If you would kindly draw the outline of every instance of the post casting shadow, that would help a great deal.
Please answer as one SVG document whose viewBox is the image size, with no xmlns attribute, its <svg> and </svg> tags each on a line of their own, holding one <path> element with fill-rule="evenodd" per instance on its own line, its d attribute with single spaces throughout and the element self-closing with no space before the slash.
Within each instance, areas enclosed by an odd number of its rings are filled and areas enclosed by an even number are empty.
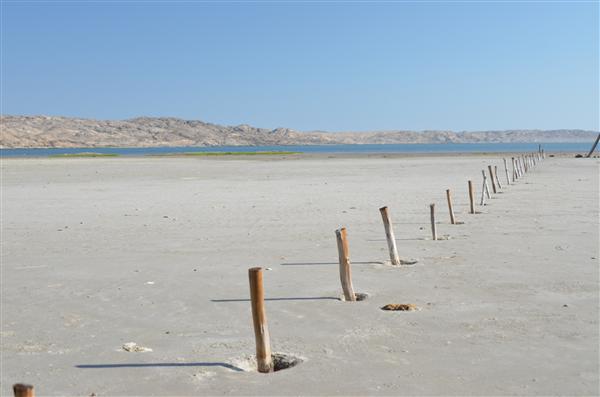
<svg viewBox="0 0 600 397">
<path fill-rule="evenodd" d="M 302 266 L 323 265 L 339 265 L 339 263 L 337 262 L 299 262 L 297 263 L 282 263 L 279 265 L 284 266 Z M 379 261 L 351 261 L 351 264 L 355 265 L 358 264 L 383 264 L 383 262 Z"/>
<path fill-rule="evenodd" d="M 425 240 L 425 238 L 421 237 L 417 238 L 396 238 L 395 241 L 418 241 Z M 369 239 L 365 241 L 372 242 L 385 242 L 388 240 L 384 239 Z M 438 224 L 437 221 L 436 224 Z"/>
<path fill-rule="evenodd" d="M 239 372 L 243 372 L 244 370 L 231 364 L 218 362 L 194 362 L 190 363 L 136 363 L 114 364 L 92 364 L 76 365 L 75 368 L 86 369 L 94 369 L 117 368 L 132 368 L 155 367 L 199 367 L 203 366 L 208 367 L 215 367 L 219 366 L 235 371 Z"/>
<path fill-rule="evenodd" d="M 336 297 L 290 297 L 288 298 L 265 298 L 264 301 L 295 301 L 316 300 L 341 300 Z M 219 303 L 236 302 L 250 302 L 250 299 L 211 299 L 211 302 Z"/>
</svg>

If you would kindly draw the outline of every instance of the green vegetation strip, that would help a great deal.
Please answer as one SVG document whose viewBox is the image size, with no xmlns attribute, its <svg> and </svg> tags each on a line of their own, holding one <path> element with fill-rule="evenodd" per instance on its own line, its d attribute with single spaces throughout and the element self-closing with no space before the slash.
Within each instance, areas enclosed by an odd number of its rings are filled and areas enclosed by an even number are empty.
<svg viewBox="0 0 600 397">
<path fill-rule="evenodd" d="M 268 155 L 285 155 L 298 154 L 302 152 L 274 151 L 262 151 L 260 152 L 191 152 L 173 153 L 161 154 L 157 156 L 240 156 L 245 155 L 245 156 Z"/>
<path fill-rule="evenodd" d="M 81 153 L 72 153 L 58 154 L 50 155 L 47 157 L 56 158 L 81 158 L 108 157 L 116 157 L 120 155 L 113 153 L 93 153 L 83 152 Z"/>
</svg>

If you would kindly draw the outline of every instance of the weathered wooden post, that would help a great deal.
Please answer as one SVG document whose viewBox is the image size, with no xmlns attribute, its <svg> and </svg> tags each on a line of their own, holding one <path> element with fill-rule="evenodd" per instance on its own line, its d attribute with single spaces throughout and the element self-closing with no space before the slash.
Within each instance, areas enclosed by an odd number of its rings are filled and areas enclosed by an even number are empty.
<svg viewBox="0 0 600 397">
<path fill-rule="evenodd" d="M 510 185 L 510 181 L 508 169 L 507 164 L 506 158 L 503 158 L 504 167 L 505 171 L 506 181 L 507 181 L 507 185 Z"/>
<path fill-rule="evenodd" d="M 13 388 L 14 397 L 35 397 L 34 388 L 32 385 L 24 384 L 15 384 L 14 383 Z"/>
<path fill-rule="evenodd" d="M 501 183 L 500 183 L 497 171 L 497 166 L 494 166 L 494 174 L 497 185 L 499 189 L 502 189 Z"/>
<path fill-rule="evenodd" d="M 491 182 L 492 186 L 493 193 L 497 194 L 497 191 L 494 179 L 493 170 L 491 165 L 488 165 L 488 168 Z"/>
<path fill-rule="evenodd" d="M 490 192 L 487 181 L 487 177 L 484 170 L 482 170 L 483 179 L 483 183 L 484 187 L 483 190 L 489 200 L 491 197 Z"/>
<path fill-rule="evenodd" d="M 343 228 L 336 230 L 336 234 L 338 250 L 340 278 L 343 292 L 346 301 L 356 301 L 356 296 L 353 289 L 351 273 L 351 267 L 350 262 L 346 228 Z"/>
<path fill-rule="evenodd" d="M 512 164 L 512 168 L 513 184 L 518 179 L 516 166 L 515 159 L 514 157 L 511 157 Z"/>
<path fill-rule="evenodd" d="M 470 212 L 471 214 L 475 214 L 474 203 L 474 194 L 473 185 L 471 180 L 468 180 L 468 190 L 470 205 Z"/>
<path fill-rule="evenodd" d="M 385 206 L 379 209 L 383 220 L 387 242 L 390 256 L 391 264 L 397 266 L 401 264 L 398 254 L 392 222 L 388 210 L 389 209 Z"/>
<path fill-rule="evenodd" d="M 519 171 L 520 178 L 524 176 L 524 170 L 522 165 L 521 156 L 517 157 L 517 163 Z"/>
<path fill-rule="evenodd" d="M 251 301 L 252 313 L 255 337 L 256 345 L 256 349 L 257 367 L 259 372 L 264 373 L 273 372 L 274 368 L 272 360 L 269 331 L 268 330 L 266 314 L 264 303 L 264 298 L 263 277 L 262 268 L 259 267 L 249 268 L 249 277 Z"/>
<path fill-rule="evenodd" d="M 450 218 L 451 225 L 452 224 L 456 224 L 455 216 L 453 210 L 452 202 L 451 198 L 451 194 L 449 189 L 447 189 L 446 192 L 447 199 Z"/>
<path fill-rule="evenodd" d="M 433 203 L 431 204 L 430 205 L 430 216 L 432 235 L 432 240 L 437 240 L 437 235 L 435 219 L 435 204 Z"/>
<path fill-rule="evenodd" d="M 593 153 L 595 150 L 597 146 L 600 141 L 600 134 L 598 134 L 598 136 L 595 141 L 590 150 L 586 156 L 586 158 L 590 158 Z"/>
<path fill-rule="evenodd" d="M 523 171 L 523 164 L 521 162 L 521 157 L 517 157 L 517 166 L 519 169 L 519 178 L 523 178 L 525 175 Z"/>
<path fill-rule="evenodd" d="M 485 194 L 487 186 L 486 183 L 486 176 L 484 171 L 483 174 L 483 181 L 481 195 L 480 206 L 486 205 L 485 204 Z"/>
</svg>

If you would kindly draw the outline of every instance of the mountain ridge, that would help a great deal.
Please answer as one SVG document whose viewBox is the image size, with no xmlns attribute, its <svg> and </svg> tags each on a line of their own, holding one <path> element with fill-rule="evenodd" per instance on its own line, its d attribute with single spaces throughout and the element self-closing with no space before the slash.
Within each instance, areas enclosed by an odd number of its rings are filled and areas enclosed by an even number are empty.
<svg viewBox="0 0 600 397">
<path fill-rule="evenodd" d="M 186 120 L 174 117 L 152 117 L 142 116 L 124 120 L 99 120 L 83 118 L 37 115 L 33 116 L 1 115 L 0 120 L 1 131 L 0 138 L 0 148 L 11 148 L 124 147 L 193 146 L 247 146 L 292 145 L 356 144 L 458 143 L 575 142 L 593 142 L 598 132 L 578 129 L 535 130 L 527 129 L 476 131 L 427 130 L 422 131 L 402 130 L 376 131 L 345 131 L 335 132 L 313 131 L 302 132 L 283 127 L 271 129 L 255 127 L 245 124 L 234 126 L 227 126 L 196 120 Z"/>
</svg>

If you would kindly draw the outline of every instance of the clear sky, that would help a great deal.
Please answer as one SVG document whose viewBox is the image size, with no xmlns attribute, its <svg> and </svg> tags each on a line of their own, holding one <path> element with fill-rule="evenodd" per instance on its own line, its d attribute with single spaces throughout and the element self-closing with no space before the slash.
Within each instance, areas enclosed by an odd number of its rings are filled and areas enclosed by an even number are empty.
<svg viewBox="0 0 600 397">
<path fill-rule="evenodd" d="M 599 130 L 599 2 L 574 2 L 314 2 L 220 2 L 10 1 L 2 0 L 1 98 L 3 115 L 45 114 L 104 119 L 122 119 L 140 116 L 170 116 L 233 125 L 245 123 L 270 129 L 281 126 L 304 130 L 348 130 L 431 129 L 476 130 L 526 128 L 577 128 Z"/>
</svg>

